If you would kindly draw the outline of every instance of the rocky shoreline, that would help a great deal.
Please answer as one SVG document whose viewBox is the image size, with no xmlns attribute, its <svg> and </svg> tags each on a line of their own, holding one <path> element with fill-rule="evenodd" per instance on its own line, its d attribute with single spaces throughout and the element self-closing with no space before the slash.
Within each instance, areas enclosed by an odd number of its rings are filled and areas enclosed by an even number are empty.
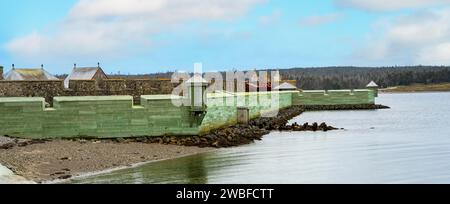
<svg viewBox="0 0 450 204">
<path fill-rule="evenodd" d="M 316 105 L 300 106 L 303 108 L 307 111 L 325 111 L 344 110 L 369 110 L 386 109 L 390 109 L 390 107 L 382 105 L 376 104 L 361 104 L 359 105 Z"/>
<path fill-rule="evenodd" d="M 172 137 L 168 136 L 160 137 L 155 137 L 128 139 L 119 139 L 119 142 L 131 142 L 136 141 L 140 142 L 166 144 L 188 146 L 209 147 L 220 148 L 238 146 L 252 143 L 257 140 L 261 140 L 263 136 L 268 134 L 272 131 L 326 131 L 337 130 L 337 128 L 329 126 L 325 123 L 318 124 L 317 122 L 312 123 L 311 125 L 307 123 L 302 125 L 295 124 L 291 125 L 287 125 L 290 120 L 306 111 L 340 110 L 366 110 L 387 109 L 390 107 L 380 105 L 367 104 L 369 105 L 342 105 L 320 106 L 295 106 L 280 110 L 277 117 L 272 117 L 268 118 L 262 117 L 252 120 L 247 125 L 237 125 L 216 130 L 202 137 L 195 136 L 181 137 Z"/>
</svg>

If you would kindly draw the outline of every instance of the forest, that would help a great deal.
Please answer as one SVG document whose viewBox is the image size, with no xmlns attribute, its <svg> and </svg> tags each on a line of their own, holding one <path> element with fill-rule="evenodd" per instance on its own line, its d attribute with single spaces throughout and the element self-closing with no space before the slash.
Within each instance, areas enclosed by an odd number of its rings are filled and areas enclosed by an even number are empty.
<svg viewBox="0 0 450 204">
<path fill-rule="evenodd" d="M 297 87 L 308 90 L 335 89 L 351 89 L 364 88 L 370 81 L 374 81 L 382 88 L 397 86 L 403 86 L 415 84 L 437 84 L 450 82 L 450 67 L 444 66 L 413 66 L 391 67 L 347 67 L 327 67 L 305 68 L 301 68 L 279 69 L 283 80 L 297 80 Z M 145 78 L 149 77 L 154 78 L 170 78 L 173 72 L 169 72 L 165 73 L 159 73 L 140 75 L 111 75 L 111 78 Z"/>
<path fill-rule="evenodd" d="M 304 89 L 341 89 L 364 88 L 370 81 L 374 81 L 382 88 L 397 86 L 403 86 L 420 83 L 421 84 L 434 84 L 450 82 L 450 67 L 440 66 L 412 66 L 410 67 L 382 67 L 378 68 L 370 67 L 334 67 L 312 68 L 296 68 L 280 70 L 283 79 L 297 80 L 297 87 Z"/>
</svg>

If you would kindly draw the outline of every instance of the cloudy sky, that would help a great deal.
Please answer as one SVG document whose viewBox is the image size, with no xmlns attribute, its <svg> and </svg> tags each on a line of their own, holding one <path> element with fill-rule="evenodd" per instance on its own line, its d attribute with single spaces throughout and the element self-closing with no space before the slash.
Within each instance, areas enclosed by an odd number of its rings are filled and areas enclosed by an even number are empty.
<svg viewBox="0 0 450 204">
<path fill-rule="evenodd" d="M 191 70 L 195 62 L 202 62 L 207 70 L 270 68 L 279 68 L 344 65 L 369 66 L 429 64 L 434 65 L 450 65 L 450 0 L 279 0 L 66 0 L 62 1 L 48 0 L 0 0 L 0 64 L 9 69 L 11 63 L 15 63 L 17 67 L 39 67 L 42 63 L 52 73 L 65 73 L 70 71 L 74 62 L 81 66 L 95 66 L 99 61 L 107 73 L 138 73 L 161 72 L 169 70 Z"/>
</svg>

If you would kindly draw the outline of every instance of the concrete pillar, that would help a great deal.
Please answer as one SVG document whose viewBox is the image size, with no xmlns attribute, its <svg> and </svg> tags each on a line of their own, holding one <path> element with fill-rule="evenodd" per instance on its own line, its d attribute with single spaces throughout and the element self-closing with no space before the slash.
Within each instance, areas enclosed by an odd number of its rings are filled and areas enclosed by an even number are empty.
<svg viewBox="0 0 450 204">
<path fill-rule="evenodd" d="M 249 109 L 250 108 L 244 107 L 238 107 L 237 110 L 237 120 L 238 124 L 248 124 L 250 120 Z"/>
</svg>

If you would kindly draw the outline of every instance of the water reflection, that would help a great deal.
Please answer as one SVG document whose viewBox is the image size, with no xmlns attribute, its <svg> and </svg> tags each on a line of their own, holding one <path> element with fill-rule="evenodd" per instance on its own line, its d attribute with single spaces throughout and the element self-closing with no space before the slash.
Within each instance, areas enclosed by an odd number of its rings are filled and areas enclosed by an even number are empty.
<svg viewBox="0 0 450 204">
<path fill-rule="evenodd" d="M 92 178 L 88 178 L 81 180 L 75 180 L 74 183 L 150 183 L 148 184 L 157 183 L 181 183 L 203 184 L 208 183 L 208 172 L 205 166 L 205 161 L 208 156 L 207 154 L 199 154 L 201 155 L 196 155 L 173 160 L 169 160 L 153 163 L 137 168 L 117 171 L 109 174 L 96 176 Z"/>
</svg>

